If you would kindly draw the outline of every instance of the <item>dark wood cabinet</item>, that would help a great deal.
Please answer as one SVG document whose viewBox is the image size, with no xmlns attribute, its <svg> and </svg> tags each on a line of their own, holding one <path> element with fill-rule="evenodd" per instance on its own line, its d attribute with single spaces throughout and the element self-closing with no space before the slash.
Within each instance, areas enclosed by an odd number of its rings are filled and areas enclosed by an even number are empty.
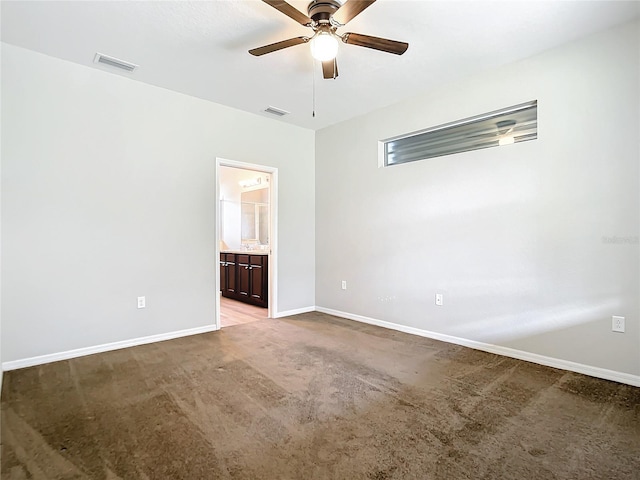
<svg viewBox="0 0 640 480">
<path fill-rule="evenodd" d="M 220 258 L 220 286 L 223 296 L 232 297 L 236 294 L 236 267 L 235 254 L 225 253 L 221 253 Z"/>
<path fill-rule="evenodd" d="M 220 262 L 220 275 L 221 291 L 223 296 L 264 307 L 268 307 L 268 255 L 239 254 L 231 253 L 221 253 Z"/>
</svg>

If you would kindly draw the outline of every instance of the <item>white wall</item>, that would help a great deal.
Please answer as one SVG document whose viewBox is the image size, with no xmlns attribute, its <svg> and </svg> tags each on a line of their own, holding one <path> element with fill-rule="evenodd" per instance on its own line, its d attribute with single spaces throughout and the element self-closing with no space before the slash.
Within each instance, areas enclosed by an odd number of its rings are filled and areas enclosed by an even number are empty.
<svg viewBox="0 0 640 480">
<path fill-rule="evenodd" d="M 29 51 L 2 44 L 2 356 L 4 362 L 163 333 L 206 326 L 214 324 L 215 280 L 215 157 L 277 167 L 279 171 L 279 311 L 314 306 L 314 132 Z M 136 309 L 136 296 L 146 295 L 147 309 Z"/>
<path fill-rule="evenodd" d="M 639 266 L 639 58 L 638 23 L 611 30 L 378 111 L 320 131 L 316 137 L 316 302 L 317 306 L 429 331 L 634 375 L 640 374 Z M 537 141 L 449 156 L 387 168 L 378 168 L 377 141 L 535 99 L 539 100 Z M 626 316 L 626 334 L 611 333 L 611 315 Z M 602 237 L 628 237 L 629 243 L 606 243 Z M 444 293 L 445 306 L 434 306 L 434 293 Z M 343 279 L 348 281 L 348 291 L 339 289 Z"/>
<path fill-rule="evenodd" d="M 2 266 L 2 257 L 1 253 L 2 249 L 1 245 L 2 241 L 2 234 L 1 236 L 2 228 L 1 220 L 2 216 L 2 201 L 1 188 L 2 184 L 1 179 L 2 177 L 1 172 L 2 168 L 1 161 L 2 141 L 2 136 L 0 131 L 0 397 L 2 390 L 3 382 L 2 355 L 2 307 L 1 309 L 2 301 L 2 289 L 1 282 L 2 274 L 1 276 Z M 0 48 L 0 81 L 2 78 L 2 51 Z M 2 96 L 0 93 L 0 113 L 2 108 L 2 102 L 1 100 Z M 1 441 L 1 433 L 0 435 L 0 443 Z M 1 120 L 1 114 L 0 116 L 0 122 Z"/>
</svg>

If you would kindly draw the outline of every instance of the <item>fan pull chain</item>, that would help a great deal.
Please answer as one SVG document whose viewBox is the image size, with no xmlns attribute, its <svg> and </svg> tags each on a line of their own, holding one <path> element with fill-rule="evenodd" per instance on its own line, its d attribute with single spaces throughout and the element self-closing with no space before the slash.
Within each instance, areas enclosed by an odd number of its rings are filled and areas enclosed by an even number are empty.
<svg viewBox="0 0 640 480">
<path fill-rule="evenodd" d="M 312 93 L 312 117 L 315 118 L 315 102 L 316 98 L 315 81 L 315 62 L 312 58 L 312 70 L 311 68 L 312 76 L 312 86 L 313 84 Z"/>
</svg>

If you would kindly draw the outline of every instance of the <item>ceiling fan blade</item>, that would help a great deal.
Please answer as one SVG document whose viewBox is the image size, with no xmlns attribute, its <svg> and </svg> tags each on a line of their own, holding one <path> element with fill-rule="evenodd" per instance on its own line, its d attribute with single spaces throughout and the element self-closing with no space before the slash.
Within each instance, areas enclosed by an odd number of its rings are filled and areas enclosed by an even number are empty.
<svg viewBox="0 0 640 480">
<path fill-rule="evenodd" d="M 338 77 L 337 59 L 333 58 L 335 59 L 322 62 L 323 75 L 324 79 L 334 79 Z"/>
<path fill-rule="evenodd" d="M 309 17 L 298 10 L 287 2 L 283 0 L 263 0 L 263 1 L 299 23 L 306 26 L 310 25 L 312 21 Z"/>
<path fill-rule="evenodd" d="M 333 16 L 334 20 L 343 25 L 347 24 L 350 21 L 377 0 L 347 0 L 337 11 Z"/>
<path fill-rule="evenodd" d="M 249 50 L 249 53 L 255 56 L 259 56 L 293 46 L 308 42 L 310 38 L 306 37 L 296 37 L 271 44 Z"/>
<path fill-rule="evenodd" d="M 360 34 L 354 33 L 345 33 L 342 38 L 345 43 L 365 47 L 382 51 L 399 55 L 402 55 L 408 48 L 408 43 Z"/>
</svg>

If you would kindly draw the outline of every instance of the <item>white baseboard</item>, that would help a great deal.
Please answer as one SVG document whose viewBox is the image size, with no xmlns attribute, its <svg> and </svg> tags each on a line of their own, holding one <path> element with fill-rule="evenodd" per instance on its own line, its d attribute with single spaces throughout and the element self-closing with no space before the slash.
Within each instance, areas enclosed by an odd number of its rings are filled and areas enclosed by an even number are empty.
<svg viewBox="0 0 640 480">
<path fill-rule="evenodd" d="M 407 333 L 438 340 L 492 353 L 573 372 L 635 386 L 640 387 L 640 376 L 582 364 L 501 346 L 466 339 L 393 323 L 323 307 L 316 307 L 316 311 L 356 321 Z"/>
<path fill-rule="evenodd" d="M 206 325 L 208 326 L 194 328 L 137 338 L 89 347 L 82 348 L 56 353 L 16 360 L 2 363 L 2 370 L 6 371 L 29 367 L 83 356 L 115 350 L 136 346 L 178 338 L 193 335 L 215 331 L 216 329 L 215 325 Z"/>
<path fill-rule="evenodd" d="M 279 318 L 311 312 L 316 311 L 316 307 L 314 306 L 308 306 L 310 307 L 305 307 L 286 311 L 278 312 L 274 315 L 274 318 Z"/>
</svg>

